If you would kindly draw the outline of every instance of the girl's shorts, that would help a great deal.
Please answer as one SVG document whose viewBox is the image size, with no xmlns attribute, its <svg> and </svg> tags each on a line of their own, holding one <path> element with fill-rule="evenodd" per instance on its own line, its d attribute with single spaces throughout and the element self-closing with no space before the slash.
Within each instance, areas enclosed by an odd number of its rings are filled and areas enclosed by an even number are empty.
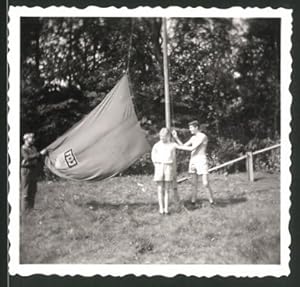
<svg viewBox="0 0 300 287">
<path fill-rule="evenodd" d="M 155 164 L 154 165 L 154 181 L 173 181 L 174 177 L 174 166 L 173 164 L 157 163 Z"/>
</svg>

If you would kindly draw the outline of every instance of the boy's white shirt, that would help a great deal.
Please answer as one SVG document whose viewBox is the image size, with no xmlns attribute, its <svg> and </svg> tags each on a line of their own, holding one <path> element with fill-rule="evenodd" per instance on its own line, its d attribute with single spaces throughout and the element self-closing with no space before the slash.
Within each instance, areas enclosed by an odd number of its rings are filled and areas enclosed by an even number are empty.
<svg viewBox="0 0 300 287">
<path fill-rule="evenodd" d="M 164 143 L 161 141 L 159 141 L 153 146 L 151 154 L 151 158 L 154 164 L 155 163 L 160 163 L 171 164 L 175 162 L 175 158 L 176 156 L 175 152 L 176 148 L 176 144 L 172 142 Z"/>
</svg>

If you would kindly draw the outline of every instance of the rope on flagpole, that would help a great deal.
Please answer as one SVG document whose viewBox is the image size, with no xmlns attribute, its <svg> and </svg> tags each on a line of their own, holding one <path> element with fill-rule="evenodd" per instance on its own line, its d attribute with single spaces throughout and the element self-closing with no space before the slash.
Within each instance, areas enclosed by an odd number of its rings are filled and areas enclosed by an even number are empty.
<svg viewBox="0 0 300 287">
<path fill-rule="evenodd" d="M 126 73 L 129 74 L 130 65 L 131 55 L 132 44 L 133 34 L 133 23 L 134 19 L 132 17 L 131 20 L 131 30 L 129 40 L 129 45 L 127 57 L 127 62 Z"/>
<path fill-rule="evenodd" d="M 126 72 L 125 72 L 127 75 L 129 87 L 130 93 L 130 97 L 132 101 L 134 108 L 135 111 L 138 111 L 137 106 L 135 99 L 133 86 L 131 81 L 130 70 L 130 64 L 132 53 L 131 54 L 132 50 L 133 35 L 134 23 L 134 18 L 131 18 L 131 24 L 129 41 L 127 57 L 127 63 Z M 137 115 L 138 117 L 138 114 Z"/>
</svg>

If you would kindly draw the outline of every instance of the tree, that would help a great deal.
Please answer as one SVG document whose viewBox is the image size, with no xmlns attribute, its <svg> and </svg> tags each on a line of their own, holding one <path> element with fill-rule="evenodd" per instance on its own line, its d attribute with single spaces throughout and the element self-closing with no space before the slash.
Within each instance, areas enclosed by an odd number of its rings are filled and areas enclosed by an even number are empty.
<svg viewBox="0 0 300 287">
<path fill-rule="evenodd" d="M 280 133 L 280 109 L 279 105 L 280 101 L 280 66 L 279 62 L 280 56 L 280 51 L 279 47 L 280 39 L 280 21 L 277 19 L 253 19 L 247 21 L 249 24 L 249 30 L 247 34 L 247 44 L 241 50 L 241 56 L 239 62 L 239 69 L 241 76 L 239 82 L 244 108 L 242 116 L 247 118 L 248 122 L 245 128 L 249 129 L 250 137 L 268 137 L 266 136 L 275 137 Z"/>
<path fill-rule="evenodd" d="M 128 69 L 137 113 L 144 127 L 150 131 L 158 131 L 164 120 L 164 99 L 161 40 L 161 18 L 22 18 L 21 27 L 22 88 L 22 131 L 33 130 L 42 136 L 48 134 L 38 143 L 42 146 L 53 140 L 80 119 L 102 100 L 107 93 Z M 174 122 L 175 126 L 184 127 L 190 119 L 195 118 L 207 123 L 214 137 L 225 137 L 240 141 L 245 144 L 254 137 L 262 138 L 279 132 L 280 113 L 279 100 L 279 59 L 280 51 L 279 47 L 280 23 L 277 19 L 197 18 L 169 18 L 169 45 L 170 93 L 173 100 Z"/>
</svg>

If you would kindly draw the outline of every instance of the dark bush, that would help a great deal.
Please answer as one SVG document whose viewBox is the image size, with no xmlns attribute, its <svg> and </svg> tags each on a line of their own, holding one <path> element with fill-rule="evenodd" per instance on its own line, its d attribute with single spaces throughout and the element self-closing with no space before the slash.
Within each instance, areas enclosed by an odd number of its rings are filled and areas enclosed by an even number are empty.
<svg viewBox="0 0 300 287">
<path fill-rule="evenodd" d="M 229 161 L 237 158 L 243 155 L 244 154 L 244 150 L 243 145 L 236 141 L 237 140 L 222 138 L 224 137 L 220 137 L 215 142 L 213 147 L 211 147 L 211 151 L 208 155 L 209 161 L 209 166 L 212 167 L 225 163 Z M 219 171 L 223 172 L 225 170 L 229 173 L 241 171 L 245 171 L 245 164 L 244 160 L 239 162 L 235 163 L 226 167 L 225 167 Z"/>
<path fill-rule="evenodd" d="M 142 174 L 153 174 L 154 168 L 151 159 L 151 154 L 149 153 L 147 153 L 139 159 L 125 171 L 121 174 L 127 175 Z"/>
<path fill-rule="evenodd" d="M 255 170 L 259 170 L 271 172 L 279 172 L 280 170 L 280 148 L 276 148 L 272 150 L 271 150 L 255 155 L 254 156 L 254 166 Z M 279 139 L 273 140 L 269 138 L 263 139 L 259 139 L 255 138 L 249 142 L 245 148 L 248 151 L 252 151 L 252 152 L 271 146 L 279 143 Z"/>
</svg>

